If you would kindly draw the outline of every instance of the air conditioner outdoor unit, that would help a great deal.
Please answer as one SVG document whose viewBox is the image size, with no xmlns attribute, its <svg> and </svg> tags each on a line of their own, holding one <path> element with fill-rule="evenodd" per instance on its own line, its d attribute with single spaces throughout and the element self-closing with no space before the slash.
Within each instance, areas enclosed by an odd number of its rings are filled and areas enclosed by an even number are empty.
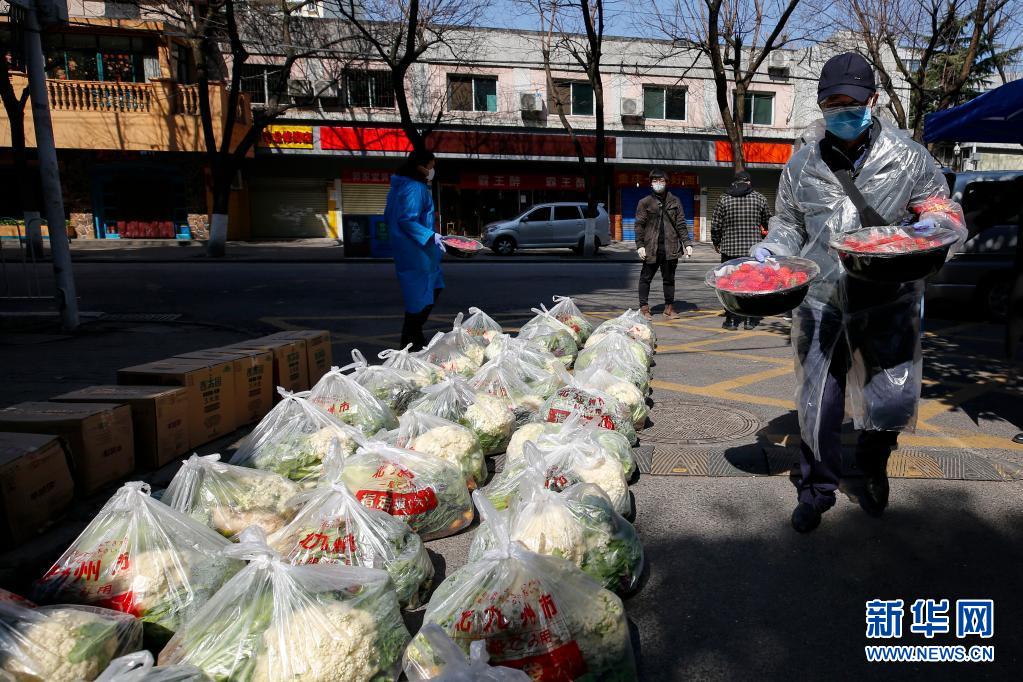
<svg viewBox="0 0 1023 682">
<path fill-rule="evenodd" d="M 287 91 L 289 96 L 294 97 L 311 97 L 314 95 L 312 82 L 305 79 L 288 79 Z"/>
<path fill-rule="evenodd" d="M 338 97 L 338 85 L 336 81 L 324 80 L 318 80 L 314 82 L 313 91 L 314 96 L 325 98 Z"/>
<path fill-rule="evenodd" d="M 641 100 L 637 98 L 622 98 L 620 103 L 621 107 L 621 118 L 639 118 L 643 117 L 643 106 Z"/>
<path fill-rule="evenodd" d="M 768 66 L 769 73 L 788 76 L 792 67 L 792 58 L 788 53 L 781 51 L 774 51 L 769 55 Z"/>
<path fill-rule="evenodd" d="M 543 97 L 541 93 L 522 93 L 520 96 L 520 111 L 524 113 L 529 113 L 542 112 L 543 108 Z"/>
</svg>

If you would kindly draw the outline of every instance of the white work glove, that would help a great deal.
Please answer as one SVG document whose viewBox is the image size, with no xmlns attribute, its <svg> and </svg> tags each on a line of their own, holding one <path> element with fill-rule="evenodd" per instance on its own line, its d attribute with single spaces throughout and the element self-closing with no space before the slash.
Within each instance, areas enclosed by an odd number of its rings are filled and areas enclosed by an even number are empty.
<svg viewBox="0 0 1023 682">
<path fill-rule="evenodd" d="M 686 246 L 685 249 L 685 256 L 687 259 L 692 257 L 693 251 L 693 247 L 691 246 Z"/>
<path fill-rule="evenodd" d="M 646 251 L 645 247 L 639 247 L 637 250 L 638 255 L 641 260 L 645 260 L 646 256 Z"/>
</svg>

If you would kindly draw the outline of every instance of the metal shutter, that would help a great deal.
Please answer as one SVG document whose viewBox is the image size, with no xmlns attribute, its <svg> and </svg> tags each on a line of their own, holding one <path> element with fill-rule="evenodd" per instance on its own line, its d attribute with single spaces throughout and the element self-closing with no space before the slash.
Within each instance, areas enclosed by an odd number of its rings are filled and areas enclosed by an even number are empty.
<svg viewBox="0 0 1023 682">
<path fill-rule="evenodd" d="M 384 215 L 387 194 L 390 186 L 386 184 L 343 184 L 341 207 L 344 215 Z"/>
<path fill-rule="evenodd" d="M 329 235 L 327 180 L 319 178 L 256 178 L 251 184 L 252 233 L 255 238 L 299 238 L 324 237 Z"/>
</svg>

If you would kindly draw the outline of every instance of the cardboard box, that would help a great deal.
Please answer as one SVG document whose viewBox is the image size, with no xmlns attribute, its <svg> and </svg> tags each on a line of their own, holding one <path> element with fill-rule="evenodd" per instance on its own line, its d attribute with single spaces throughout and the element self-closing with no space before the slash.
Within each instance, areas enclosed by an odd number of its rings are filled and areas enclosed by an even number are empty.
<svg viewBox="0 0 1023 682">
<path fill-rule="evenodd" d="M 187 392 L 189 448 L 195 448 L 233 431 L 237 427 L 233 405 L 235 395 L 233 365 L 229 360 L 170 358 L 165 360 L 118 370 L 117 380 L 120 385 L 167 385 L 184 387 Z"/>
<path fill-rule="evenodd" d="M 333 363 L 330 333 L 326 330 L 296 330 L 276 333 L 267 338 L 299 339 L 306 341 L 306 352 L 310 386 L 314 386 L 324 374 L 329 371 Z"/>
<path fill-rule="evenodd" d="M 269 351 L 273 353 L 273 384 L 292 392 L 308 390 L 309 386 L 309 378 L 306 349 L 306 342 L 301 339 L 279 339 L 264 337 L 222 347 L 223 350 L 237 349 Z M 279 398 L 274 390 L 275 401 Z"/>
<path fill-rule="evenodd" d="M 108 483 L 122 479 L 134 470 L 134 454 L 131 411 L 129 406 L 106 403 L 80 403 L 26 402 L 0 409 L 0 431 L 48 434 L 62 437 L 69 446 L 72 463 L 72 475 L 79 492 L 89 494 Z"/>
<path fill-rule="evenodd" d="M 131 408 L 136 466 L 141 469 L 156 469 L 188 452 L 190 445 L 188 426 L 188 410 L 187 389 L 170 386 L 139 386 L 101 385 L 90 387 L 53 397 L 50 401 L 71 403 L 98 402 L 125 404 Z"/>
<path fill-rule="evenodd" d="M 6 549 L 24 542 L 44 529 L 69 506 L 74 494 L 74 487 L 66 453 L 57 436 L 45 434 L 0 432 L 0 505 L 4 511 L 0 529 L 0 547 Z"/>
<path fill-rule="evenodd" d="M 214 348 L 179 355 L 175 357 L 232 361 L 235 389 L 234 407 L 236 422 L 239 426 L 258 422 L 273 406 L 275 392 L 273 382 L 273 352 L 266 350 L 226 349 Z"/>
</svg>

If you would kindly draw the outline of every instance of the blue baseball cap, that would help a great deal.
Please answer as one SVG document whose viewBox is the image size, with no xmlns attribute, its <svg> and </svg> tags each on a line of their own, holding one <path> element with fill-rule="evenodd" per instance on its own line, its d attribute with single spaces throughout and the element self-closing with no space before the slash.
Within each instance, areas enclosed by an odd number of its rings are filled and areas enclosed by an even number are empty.
<svg viewBox="0 0 1023 682">
<path fill-rule="evenodd" d="M 854 52 L 848 52 L 833 57 L 827 61 L 821 72 L 818 87 L 818 102 L 822 102 L 829 97 L 836 95 L 846 95 L 854 99 L 858 102 L 866 102 L 876 91 L 876 84 L 873 69 L 864 57 Z"/>
</svg>

